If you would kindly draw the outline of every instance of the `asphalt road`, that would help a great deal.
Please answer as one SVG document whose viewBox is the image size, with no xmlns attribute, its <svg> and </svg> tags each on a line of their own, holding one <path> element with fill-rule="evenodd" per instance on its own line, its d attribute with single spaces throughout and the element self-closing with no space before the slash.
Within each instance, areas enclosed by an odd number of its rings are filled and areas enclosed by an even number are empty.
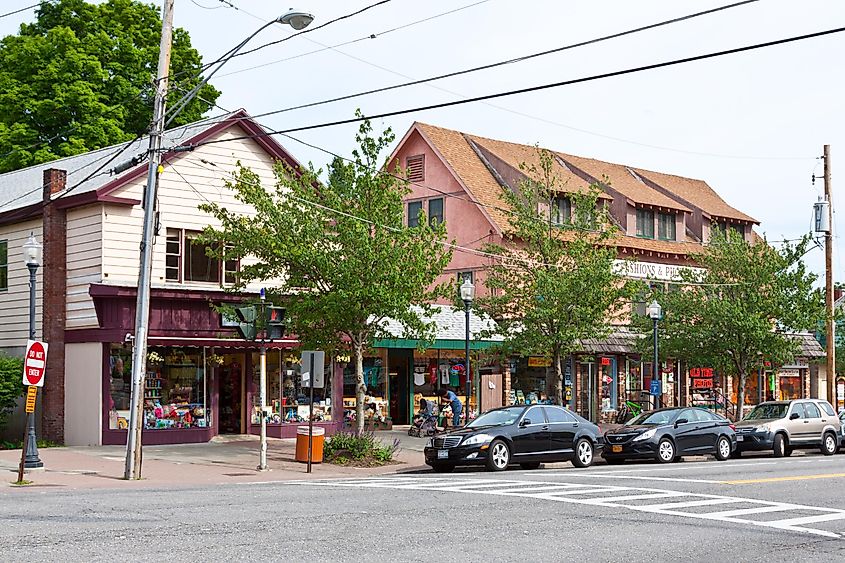
<svg viewBox="0 0 845 563">
<path fill-rule="evenodd" d="M 688 461 L 666 466 L 644 463 L 577 470 L 563 463 L 535 471 L 517 469 L 495 474 L 474 470 L 439 476 L 428 472 L 367 479 L 170 489 L 66 491 L 54 489 L 6 492 L 0 496 L 0 559 L 22 561 L 201 561 L 224 560 L 310 561 L 675 561 L 835 562 L 845 560 L 845 456 L 797 455 L 787 459 L 757 457 L 724 462 Z"/>
</svg>

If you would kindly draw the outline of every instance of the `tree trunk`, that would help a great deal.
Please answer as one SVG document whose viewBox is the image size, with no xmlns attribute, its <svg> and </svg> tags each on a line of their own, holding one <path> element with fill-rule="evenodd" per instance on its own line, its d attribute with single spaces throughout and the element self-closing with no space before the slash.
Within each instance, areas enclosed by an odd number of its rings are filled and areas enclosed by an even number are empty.
<svg viewBox="0 0 845 563">
<path fill-rule="evenodd" d="M 554 354 L 554 360 L 556 388 L 555 393 L 556 393 L 555 404 L 564 406 L 564 387 L 563 372 L 561 364 L 562 359 L 559 347 L 555 347 Z"/>
<path fill-rule="evenodd" d="M 744 370 L 740 370 L 738 377 L 738 388 L 736 410 L 734 418 L 735 421 L 741 421 L 745 396 L 747 374 Z"/>
<path fill-rule="evenodd" d="M 355 428 L 356 434 L 361 435 L 364 429 L 364 413 L 365 407 L 364 403 L 365 399 L 366 387 L 364 379 L 363 360 L 363 346 L 360 341 L 353 342 L 353 348 L 355 359 L 356 381 L 356 413 Z"/>
</svg>

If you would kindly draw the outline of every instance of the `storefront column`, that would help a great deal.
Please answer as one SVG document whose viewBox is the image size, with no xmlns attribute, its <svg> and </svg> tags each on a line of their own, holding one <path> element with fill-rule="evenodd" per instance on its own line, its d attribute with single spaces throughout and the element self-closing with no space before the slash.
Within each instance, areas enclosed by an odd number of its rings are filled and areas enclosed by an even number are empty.
<svg viewBox="0 0 845 563">
<path fill-rule="evenodd" d="M 503 373 L 502 396 L 503 405 L 510 405 L 509 401 L 511 388 L 511 378 L 510 361 L 507 359 L 503 367 Z M 439 373 L 438 375 L 438 382 L 439 380 Z M 439 363 L 438 365 L 438 371 L 439 369 Z M 438 388 L 439 390 L 439 383 Z"/>
</svg>

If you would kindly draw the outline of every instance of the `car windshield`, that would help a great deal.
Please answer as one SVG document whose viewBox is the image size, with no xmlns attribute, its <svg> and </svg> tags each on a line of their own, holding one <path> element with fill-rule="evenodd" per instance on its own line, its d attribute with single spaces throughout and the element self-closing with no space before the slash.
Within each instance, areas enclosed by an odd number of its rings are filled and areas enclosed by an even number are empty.
<svg viewBox="0 0 845 563">
<path fill-rule="evenodd" d="M 471 427 L 476 427 L 501 426 L 514 424 L 524 411 L 524 407 L 513 407 L 490 411 L 481 415 L 466 426 Z"/>
<path fill-rule="evenodd" d="M 772 403 L 770 404 L 762 404 L 757 406 L 746 416 L 744 420 L 753 420 L 776 419 L 783 418 L 785 415 L 788 408 L 788 403 Z"/>
<path fill-rule="evenodd" d="M 657 425 L 668 424 L 675 415 L 677 411 L 671 410 L 666 411 L 660 410 L 662 411 L 645 412 L 627 422 L 626 425 Z"/>
</svg>

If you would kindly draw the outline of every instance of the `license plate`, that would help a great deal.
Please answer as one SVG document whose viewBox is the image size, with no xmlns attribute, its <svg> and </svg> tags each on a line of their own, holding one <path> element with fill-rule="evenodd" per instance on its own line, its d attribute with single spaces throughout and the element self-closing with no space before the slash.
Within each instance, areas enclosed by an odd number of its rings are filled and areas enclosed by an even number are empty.
<svg viewBox="0 0 845 563">
<path fill-rule="evenodd" d="M 449 454 L 448 450 L 438 450 L 437 453 L 437 458 L 440 459 L 448 459 L 449 455 Z"/>
<path fill-rule="evenodd" d="M 615 453 L 621 453 L 623 449 L 624 448 L 620 445 L 613 445 L 612 448 L 612 452 Z"/>
<path fill-rule="evenodd" d="M 738 442 L 743 441 L 744 441 L 744 436 L 742 435 L 738 435 L 737 434 L 736 439 Z"/>
</svg>

